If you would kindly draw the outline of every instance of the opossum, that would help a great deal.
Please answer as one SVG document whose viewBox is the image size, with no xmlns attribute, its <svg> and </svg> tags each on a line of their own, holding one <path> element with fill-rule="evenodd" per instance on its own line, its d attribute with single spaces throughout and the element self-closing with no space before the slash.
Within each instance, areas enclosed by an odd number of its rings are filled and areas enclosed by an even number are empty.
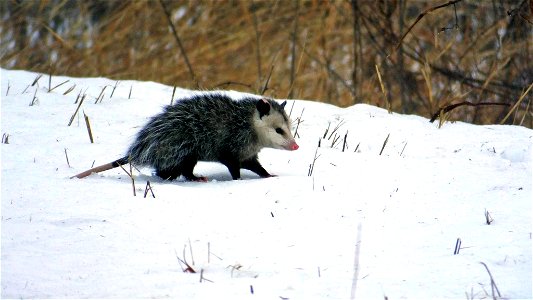
<svg viewBox="0 0 533 300">
<path fill-rule="evenodd" d="M 228 168 L 233 180 L 240 179 L 240 168 L 248 169 L 263 178 L 273 176 L 262 167 L 258 159 L 258 153 L 264 147 L 296 151 L 299 147 L 292 135 L 290 121 L 284 109 L 286 101 L 280 104 L 272 99 L 247 97 L 239 100 L 235 100 L 221 93 L 203 93 L 179 101 L 166 107 L 163 112 L 153 117 L 137 135 L 134 141 L 130 146 L 125 156 L 112 162 L 86 171 L 72 177 L 82 178 L 96 172 L 101 172 L 129 163 L 138 166 L 148 166 L 155 169 L 155 174 L 164 179 L 173 180 L 182 175 L 189 181 L 207 181 L 207 177 L 198 177 L 193 174 L 193 170 L 198 161 L 209 161 L 220 162 Z"/>
</svg>

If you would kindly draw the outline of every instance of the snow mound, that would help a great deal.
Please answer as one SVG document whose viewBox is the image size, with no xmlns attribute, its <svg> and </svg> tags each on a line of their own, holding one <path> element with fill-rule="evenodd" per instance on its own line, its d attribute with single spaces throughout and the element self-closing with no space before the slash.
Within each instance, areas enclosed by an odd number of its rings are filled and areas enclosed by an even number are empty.
<svg viewBox="0 0 533 300">
<path fill-rule="evenodd" d="M 134 170 L 135 197 L 130 179 L 120 167 L 82 179 L 68 179 L 74 174 L 121 157 L 140 127 L 170 102 L 197 92 L 178 88 L 172 100 L 173 88 L 153 82 L 117 81 L 104 78 L 73 78 L 40 74 L 1 69 L 1 181 L 2 223 L 1 282 L 3 298 L 128 298 L 239 299 L 258 297 L 264 299 L 371 299 L 494 298 L 490 275 L 480 261 L 487 265 L 503 298 L 532 298 L 532 188 L 532 130 L 515 126 L 477 126 L 459 122 L 447 123 L 440 129 L 423 117 L 395 114 L 363 103 L 344 109 L 321 103 L 291 99 L 286 107 L 291 113 L 300 147 L 296 152 L 264 149 L 259 158 L 265 168 L 278 177 L 263 179 L 243 170 L 243 180 L 233 181 L 226 168 L 220 164 L 200 162 L 194 172 L 209 178 L 210 183 L 168 182 L 153 176 L 151 169 Z M 90 142 L 84 115 L 88 116 L 94 143 Z M 244 94 L 228 91 L 234 99 Z"/>
</svg>

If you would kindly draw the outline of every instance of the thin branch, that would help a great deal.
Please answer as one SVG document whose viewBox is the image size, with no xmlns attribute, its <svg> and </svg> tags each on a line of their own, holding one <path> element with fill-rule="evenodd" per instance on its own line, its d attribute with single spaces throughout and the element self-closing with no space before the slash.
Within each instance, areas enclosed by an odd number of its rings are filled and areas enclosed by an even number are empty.
<svg viewBox="0 0 533 300">
<path fill-rule="evenodd" d="M 466 105 L 475 107 L 477 106 L 486 105 L 505 106 L 509 106 L 509 104 L 505 103 L 485 102 L 473 103 L 468 101 L 465 101 L 458 103 L 439 108 L 439 110 L 435 113 L 433 115 L 430 120 L 432 124 L 440 115 L 448 112 L 458 107 Z"/>
<path fill-rule="evenodd" d="M 419 21 L 426 15 L 434 11 L 451 5 L 455 5 L 457 3 L 463 1 L 461 0 L 453 0 L 443 4 L 439 5 L 428 9 L 421 13 L 414 22 L 402 36 L 399 41 L 394 50 L 395 51 L 399 48 L 403 41 L 406 36 Z"/>
<path fill-rule="evenodd" d="M 159 2 L 166 16 L 169 25 L 172 30 L 174 37 L 183 56 L 192 80 L 195 82 L 197 88 L 200 89 L 200 86 L 198 81 L 195 75 L 185 50 L 182 44 L 175 27 L 172 22 L 170 14 L 166 6 L 163 1 L 164 0 L 159 0 Z"/>
</svg>

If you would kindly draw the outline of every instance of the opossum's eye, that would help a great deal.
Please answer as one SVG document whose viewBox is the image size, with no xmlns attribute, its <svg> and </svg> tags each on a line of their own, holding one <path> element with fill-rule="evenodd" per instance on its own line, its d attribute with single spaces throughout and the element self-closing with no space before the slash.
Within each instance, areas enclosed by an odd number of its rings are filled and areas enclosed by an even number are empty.
<svg viewBox="0 0 533 300">
<path fill-rule="evenodd" d="M 285 134 L 284 133 L 284 132 L 281 128 L 277 128 L 275 129 L 276 133 L 277 133 L 281 135 Z"/>
</svg>

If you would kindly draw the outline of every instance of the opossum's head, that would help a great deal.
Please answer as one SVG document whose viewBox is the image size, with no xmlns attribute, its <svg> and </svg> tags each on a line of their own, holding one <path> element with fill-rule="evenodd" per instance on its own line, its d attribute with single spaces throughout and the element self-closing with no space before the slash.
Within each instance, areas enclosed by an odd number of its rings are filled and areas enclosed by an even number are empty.
<svg viewBox="0 0 533 300">
<path fill-rule="evenodd" d="M 294 139 L 290 129 L 290 121 L 284 110 L 286 103 L 286 101 L 280 104 L 272 100 L 261 99 L 256 104 L 256 112 L 254 115 L 254 126 L 259 140 L 259 144 L 263 147 L 290 150 L 297 150 L 299 147 Z"/>
</svg>

